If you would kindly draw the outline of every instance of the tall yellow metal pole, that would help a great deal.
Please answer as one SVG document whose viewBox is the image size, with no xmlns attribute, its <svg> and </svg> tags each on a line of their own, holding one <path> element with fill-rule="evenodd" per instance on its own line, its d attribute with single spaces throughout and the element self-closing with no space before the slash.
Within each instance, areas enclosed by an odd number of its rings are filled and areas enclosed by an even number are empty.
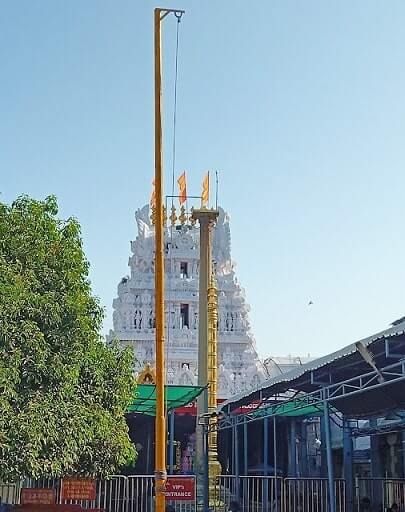
<svg viewBox="0 0 405 512">
<path fill-rule="evenodd" d="M 162 120 L 161 111 L 162 89 L 161 62 L 161 9 L 154 9 L 154 59 L 155 81 L 155 189 L 156 199 L 155 244 L 155 299 L 156 333 L 155 351 L 156 355 L 156 406 L 155 429 L 155 484 L 156 512 L 164 512 L 165 506 L 166 460 L 166 427 L 164 401 L 165 356 L 164 347 L 165 343 L 164 320 L 164 255 L 163 246 L 164 242 L 163 227 L 163 201 L 162 192 L 163 188 L 162 163 Z"/>
<path fill-rule="evenodd" d="M 155 430 L 155 484 L 156 512 L 165 512 L 165 486 L 167 477 L 166 470 L 166 425 L 164 396 L 165 374 L 165 312 L 164 297 L 164 235 L 163 186 L 162 137 L 162 76 L 161 53 L 161 20 L 172 11 L 179 19 L 184 11 L 169 9 L 163 9 L 155 8 L 154 13 L 154 64 L 155 86 L 155 203 L 156 207 L 155 218 L 155 301 L 156 335 L 155 349 L 156 355 L 156 407 Z"/>
</svg>

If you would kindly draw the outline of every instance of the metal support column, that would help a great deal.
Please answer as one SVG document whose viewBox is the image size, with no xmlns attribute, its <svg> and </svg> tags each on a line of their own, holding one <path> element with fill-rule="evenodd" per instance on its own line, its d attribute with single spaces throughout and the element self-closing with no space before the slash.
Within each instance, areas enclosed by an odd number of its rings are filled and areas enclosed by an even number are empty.
<svg viewBox="0 0 405 512">
<path fill-rule="evenodd" d="M 321 457 L 320 464 L 320 477 L 325 478 L 327 478 L 328 473 L 327 470 L 327 462 L 326 443 L 325 441 L 326 437 L 325 426 L 325 422 L 321 418 L 320 425 L 320 441 L 321 439 L 320 452 Z"/>
<path fill-rule="evenodd" d="M 289 471 L 289 477 L 295 478 L 297 475 L 297 455 L 296 432 L 296 422 L 294 418 L 290 418 L 289 422 L 290 424 L 290 456 L 289 460 L 290 464 Z"/>
<path fill-rule="evenodd" d="M 244 469 L 244 475 L 247 476 L 248 474 L 248 425 L 245 417 L 243 427 L 243 429 L 244 443 L 243 441 L 244 453 L 243 459 Z"/>
<path fill-rule="evenodd" d="M 405 433 L 404 429 L 401 433 L 401 441 L 402 447 L 401 445 L 402 451 L 402 456 L 403 460 L 402 469 L 402 478 L 405 478 Z"/>
<path fill-rule="evenodd" d="M 268 418 L 266 415 L 263 420 L 263 473 L 266 477 L 268 474 L 268 449 L 269 445 L 268 441 L 268 431 L 269 433 L 268 424 Z"/>
<path fill-rule="evenodd" d="M 239 479 L 240 475 L 239 466 L 239 452 L 238 431 L 238 427 L 236 422 L 234 419 L 233 430 L 233 435 L 234 457 L 234 470 L 236 485 L 236 491 L 237 499 L 239 502 L 240 490 L 240 484 Z"/>
<path fill-rule="evenodd" d="M 331 439 L 330 420 L 330 416 L 329 403 L 324 399 L 324 416 L 323 414 L 325 437 L 326 446 L 327 466 L 328 479 L 329 497 L 329 512 L 335 512 L 335 495 L 334 480 L 333 461 Z"/>
<path fill-rule="evenodd" d="M 299 477 L 308 477 L 309 475 L 308 447 L 307 444 L 308 441 L 307 436 L 307 422 L 304 420 L 300 422 L 300 430 L 301 434 L 300 439 L 300 453 L 301 463 L 299 466 Z"/>
<path fill-rule="evenodd" d="M 275 512 L 281 512 L 277 509 L 279 509 L 279 498 L 282 498 L 279 495 L 277 476 L 277 434 L 276 421 L 276 417 L 274 414 L 273 419 L 273 466 L 275 479 L 276 499 L 275 508 Z M 280 488 L 280 492 L 281 494 L 281 490 Z"/>
<path fill-rule="evenodd" d="M 208 426 L 203 425 L 203 438 L 204 464 L 203 481 L 204 479 L 203 490 L 203 508 L 204 512 L 209 512 L 210 508 L 209 507 L 209 471 L 208 448 L 209 450 L 208 441 L 209 434 L 208 430 Z"/>
<path fill-rule="evenodd" d="M 172 410 L 169 414 L 169 474 L 173 474 L 174 472 L 174 449 L 175 427 L 175 414 Z"/>
<path fill-rule="evenodd" d="M 268 462 L 269 442 L 268 436 L 269 430 L 268 416 L 265 416 L 263 420 L 263 472 L 264 476 L 268 476 L 269 460 Z M 263 483 L 263 511 L 267 512 L 268 508 L 269 501 L 268 497 L 269 493 L 268 492 L 268 487 L 269 483 L 266 478 Z"/>
<path fill-rule="evenodd" d="M 380 436 L 376 435 L 370 435 L 370 448 L 371 470 L 371 477 L 376 480 L 372 481 L 371 497 L 375 503 L 382 503 L 383 499 L 382 492 L 382 488 L 377 479 L 382 478 L 384 475 L 382 469 L 382 464 L 380 452 Z M 369 423 L 371 427 L 377 427 L 377 419 L 371 419 Z"/>
<path fill-rule="evenodd" d="M 354 505 L 353 496 L 353 447 L 351 425 L 349 420 L 345 418 L 343 426 L 343 457 L 344 477 L 346 484 L 346 510 L 353 510 Z"/>
</svg>

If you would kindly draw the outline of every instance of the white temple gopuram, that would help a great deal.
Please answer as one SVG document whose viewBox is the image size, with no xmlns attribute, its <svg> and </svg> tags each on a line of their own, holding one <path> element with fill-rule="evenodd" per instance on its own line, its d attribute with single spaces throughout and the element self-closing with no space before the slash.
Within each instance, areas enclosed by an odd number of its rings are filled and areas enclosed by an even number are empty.
<svg viewBox="0 0 405 512">
<path fill-rule="evenodd" d="M 199 237 L 199 227 L 194 225 L 184 212 L 173 213 L 165 230 L 166 348 L 167 384 L 196 385 L 197 379 Z M 245 299 L 244 292 L 237 280 L 231 258 L 231 245 L 229 215 L 219 207 L 219 216 L 217 224 L 213 231 L 213 259 L 216 270 L 219 305 L 219 347 L 218 398 L 223 399 L 242 391 L 256 386 L 265 379 L 265 369 L 258 357 L 248 318 L 249 307 Z M 150 207 L 146 205 L 135 213 L 138 232 L 136 239 L 131 244 L 131 255 L 129 259 L 130 275 L 121 279 L 118 288 L 118 296 L 113 302 L 113 320 L 114 330 L 109 333 L 108 340 L 118 339 L 122 345 L 133 347 L 136 359 L 136 371 L 139 375 L 147 368 L 154 366 L 155 323 L 154 304 L 154 227 L 150 218 Z"/>
</svg>

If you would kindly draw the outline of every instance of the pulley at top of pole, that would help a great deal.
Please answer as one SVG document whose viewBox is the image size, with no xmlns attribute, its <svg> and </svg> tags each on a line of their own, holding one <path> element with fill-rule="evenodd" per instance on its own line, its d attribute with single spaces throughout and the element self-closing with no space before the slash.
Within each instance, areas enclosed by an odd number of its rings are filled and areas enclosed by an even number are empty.
<svg viewBox="0 0 405 512">
<path fill-rule="evenodd" d="M 161 13 L 160 19 L 161 21 L 169 14 L 173 13 L 178 20 L 179 22 L 182 16 L 185 12 L 184 10 L 176 9 L 159 8 L 155 8 L 155 12 L 158 11 Z"/>
</svg>

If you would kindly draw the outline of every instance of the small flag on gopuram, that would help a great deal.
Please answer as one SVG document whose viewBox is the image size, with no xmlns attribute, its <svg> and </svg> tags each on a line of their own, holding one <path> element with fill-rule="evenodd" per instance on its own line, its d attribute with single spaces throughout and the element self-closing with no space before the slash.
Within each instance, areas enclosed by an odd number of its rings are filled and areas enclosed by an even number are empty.
<svg viewBox="0 0 405 512">
<path fill-rule="evenodd" d="M 181 206 L 187 199 L 186 180 L 186 177 L 185 170 L 180 176 L 177 181 L 177 182 L 179 186 L 179 200 Z"/>
<path fill-rule="evenodd" d="M 156 205 L 156 201 L 155 188 L 155 180 L 153 180 L 152 185 L 153 186 L 151 195 L 150 200 L 150 205 L 153 209 Z"/>
<path fill-rule="evenodd" d="M 209 199 L 209 170 L 203 179 L 202 188 L 201 203 L 202 207 L 206 207 L 208 205 Z"/>
</svg>

